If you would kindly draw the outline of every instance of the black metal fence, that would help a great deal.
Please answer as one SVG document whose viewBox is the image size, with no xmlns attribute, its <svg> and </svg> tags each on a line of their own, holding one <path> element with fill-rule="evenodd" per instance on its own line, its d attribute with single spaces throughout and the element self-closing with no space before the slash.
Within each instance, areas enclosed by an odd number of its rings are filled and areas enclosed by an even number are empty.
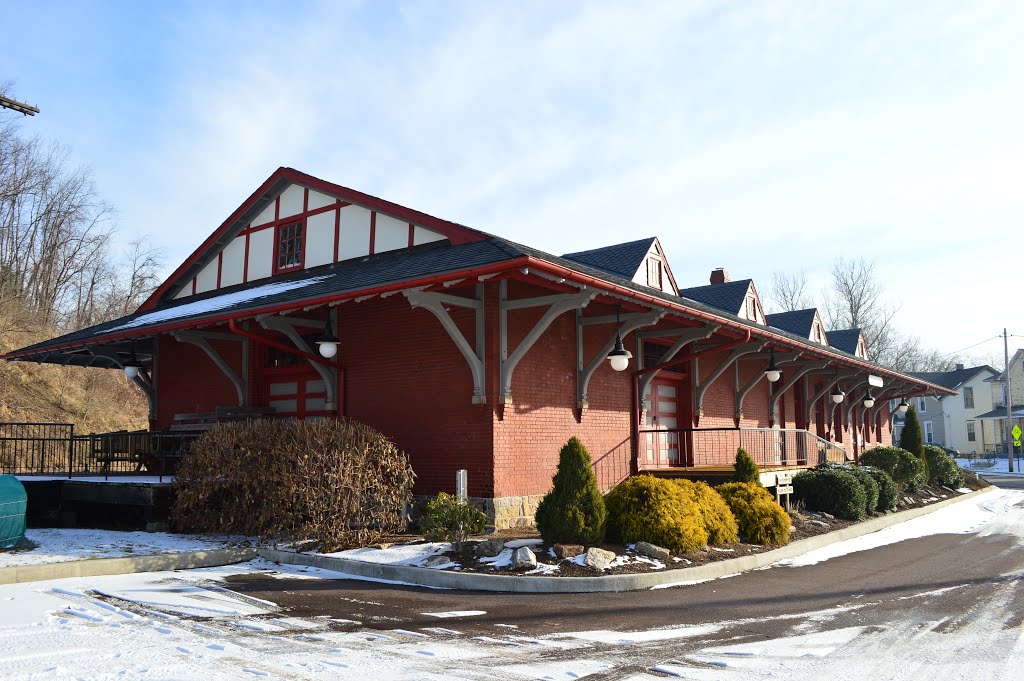
<svg viewBox="0 0 1024 681">
<path fill-rule="evenodd" d="M 162 477 L 173 475 L 177 462 L 187 454 L 189 446 L 199 436 L 200 432 L 178 431 L 122 431 L 98 434 L 76 435 L 72 424 L 48 423 L 0 423 L 0 474 L 27 476 L 80 477 L 101 476 L 108 480 L 111 476 L 137 475 Z"/>
<path fill-rule="evenodd" d="M 733 466 L 737 450 L 742 447 L 760 467 L 813 465 L 826 461 L 847 461 L 847 452 L 842 446 L 825 440 L 806 430 L 767 428 L 708 428 L 704 429 L 656 429 L 640 431 L 639 464 L 640 469 L 677 468 L 703 468 Z"/>
</svg>

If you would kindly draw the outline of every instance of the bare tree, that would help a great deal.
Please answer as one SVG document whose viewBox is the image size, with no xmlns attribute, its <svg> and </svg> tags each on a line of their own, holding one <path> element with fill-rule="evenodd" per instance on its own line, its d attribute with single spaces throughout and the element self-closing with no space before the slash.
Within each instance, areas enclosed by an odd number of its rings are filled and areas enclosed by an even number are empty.
<svg viewBox="0 0 1024 681">
<path fill-rule="evenodd" d="M 869 355 L 876 362 L 894 368 L 903 363 L 900 359 L 902 355 L 898 334 L 891 323 L 900 307 L 891 303 L 885 298 L 885 291 L 875 272 L 875 264 L 862 258 L 854 260 L 839 258 L 834 261 L 831 273 L 832 280 L 829 288 L 825 293 L 824 316 L 829 329 L 860 328 L 864 335 Z"/>
<path fill-rule="evenodd" d="M 808 290 L 808 285 L 805 273 L 802 269 L 798 272 L 777 272 L 773 274 L 771 283 L 766 292 L 766 301 L 770 310 L 774 312 L 785 312 L 806 309 L 814 306 L 813 299 Z"/>
</svg>

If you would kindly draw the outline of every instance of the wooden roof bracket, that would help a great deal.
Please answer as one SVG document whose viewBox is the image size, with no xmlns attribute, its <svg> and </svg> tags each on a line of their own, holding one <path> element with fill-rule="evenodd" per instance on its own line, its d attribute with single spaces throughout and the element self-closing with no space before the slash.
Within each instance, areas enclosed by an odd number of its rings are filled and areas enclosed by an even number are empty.
<svg viewBox="0 0 1024 681">
<path fill-rule="evenodd" d="M 337 395 L 337 375 L 338 363 L 329 364 L 319 361 L 319 353 L 309 346 L 306 340 L 296 328 L 309 320 L 295 320 L 280 316 L 265 317 L 259 320 L 262 327 L 269 330 L 275 330 L 284 334 L 302 353 L 312 367 L 320 376 L 324 382 L 326 395 L 325 400 L 325 409 L 334 410 L 338 404 Z M 331 326 L 335 326 L 333 318 L 335 314 L 332 310 Z"/>
<path fill-rule="evenodd" d="M 846 392 L 846 405 L 843 411 L 844 421 L 845 424 L 850 425 L 851 423 L 853 408 L 857 405 L 858 400 L 853 399 L 855 392 L 868 383 L 868 379 L 862 375 L 862 379 L 853 384 Z"/>
<path fill-rule="evenodd" d="M 483 284 L 476 284 L 476 298 L 468 298 L 441 293 L 412 289 L 404 290 L 403 294 L 413 308 L 422 308 L 431 312 L 438 319 L 469 365 L 474 385 L 472 399 L 472 404 L 486 404 L 486 398 L 484 288 Z M 471 346 L 446 309 L 446 305 L 465 308 L 474 310 L 475 318 L 475 348 Z"/>
<path fill-rule="evenodd" d="M 586 318 L 582 316 L 582 307 L 576 310 L 577 368 L 577 407 L 581 410 L 588 409 L 588 386 L 593 375 L 602 364 L 615 345 L 615 336 L 610 336 L 608 340 L 598 351 L 590 362 L 584 366 L 583 343 L 583 328 L 588 325 L 614 323 L 616 320 L 615 316 Z M 621 337 L 625 337 L 642 327 L 654 325 L 666 315 L 668 311 L 653 311 L 646 313 L 633 313 L 621 315 L 621 327 L 617 330 Z"/>
<path fill-rule="evenodd" d="M 772 385 L 769 396 L 769 409 L 770 421 L 773 426 L 778 422 L 778 402 L 780 397 L 794 385 L 802 377 L 811 372 L 827 368 L 830 363 L 829 359 L 824 361 L 811 362 L 799 367 L 795 373 L 784 380 L 781 386 Z"/>
<path fill-rule="evenodd" d="M 743 404 L 746 397 L 749 393 L 760 381 L 765 379 L 765 375 L 764 370 L 760 371 L 741 388 L 739 385 L 739 361 L 734 363 L 735 371 L 735 378 L 736 394 L 735 399 L 736 407 L 735 420 L 738 428 L 743 416 Z M 776 364 L 780 367 L 795 363 L 801 355 L 800 351 L 790 353 L 781 353 L 776 356 Z M 767 362 L 764 369 L 767 370 Z"/>
<path fill-rule="evenodd" d="M 499 284 L 499 313 L 500 371 L 499 402 L 505 405 L 512 404 L 511 383 L 515 368 L 519 362 L 558 316 L 571 310 L 584 308 L 599 294 L 598 290 L 582 285 L 580 294 L 561 294 L 522 299 L 507 300 L 507 282 L 502 280 Z M 547 310 L 512 352 L 508 353 L 508 334 L 507 313 L 512 310 L 546 306 Z"/>
<path fill-rule="evenodd" d="M 655 334 L 661 334 L 656 337 L 673 336 L 677 338 L 662 357 L 663 363 L 670 362 L 687 345 L 695 341 L 708 339 L 722 327 L 719 325 L 707 325 L 698 327 L 690 327 L 643 332 L 637 334 L 637 347 L 638 367 L 643 365 L 643 339 L 647 337 L 655 337 Z M 638 377 L 637 398 L 642 404 L 644 394 L 651 381 L 656 377 L 660 369 L 643 374 Z"/>
<path fill-rule="evenodd" d="M 203 350 L 204 352 L 224 375 L 231 381 L 236 390 L 239 406 L 246 406 L 248 391 L 246 381 L 235 372 L 226 361 L 209 343 L 209 334 L 198 332 L 174 332 L 170 334 L 179 342 L 191 344 Z M 240 342 L 244 340 L 242 337 L 231 335 L 230 340 Z M 219 338 L 228 334 L 219 334 L 215 337 Z"/>
<path fill-rule="evenodd" d="M 695 415 L 697 419 L 703 416 L 703 398 L 708 388 L 731 366 L 739 360 L 742 356 L 760 351 L 767 345 L 768 341 L 751 341 L 735 347 L 726 358 L 703 382 L 699 382 L 699 376 L 694 377 L 694 400 Z"/>
</svg>

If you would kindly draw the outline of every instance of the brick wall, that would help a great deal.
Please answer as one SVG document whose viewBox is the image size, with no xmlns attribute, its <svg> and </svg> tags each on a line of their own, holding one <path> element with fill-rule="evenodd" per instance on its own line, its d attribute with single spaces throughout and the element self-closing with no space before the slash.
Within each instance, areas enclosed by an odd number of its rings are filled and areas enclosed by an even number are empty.
<svg viewBox="0 0 1024 681">
<path fill-rule="evenodd" d="M 227 378 L 202 349 L 191 344 L 178 342 L 172 336 L 160 336 L 156 378 L 158 386 L 157 417 L 154 426 L 158 429 L 166 429 L 173 425 L 175 414 L 212 412 L 219 406 L 238 404 L 237 392 L 232 382 Z M 238 342 L 211 340 L 210 344 L 239 375 L 242 370 L 242 343 Z"/>
</svg>

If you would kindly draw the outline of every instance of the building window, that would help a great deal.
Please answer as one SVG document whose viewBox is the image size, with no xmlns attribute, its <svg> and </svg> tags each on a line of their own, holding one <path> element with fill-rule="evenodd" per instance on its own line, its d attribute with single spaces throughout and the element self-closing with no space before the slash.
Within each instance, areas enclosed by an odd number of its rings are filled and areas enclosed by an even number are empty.
<svg viewBox="0 0 1024 681">
<path fill-rule="evenodd" d="M 286 225 L 282 225 L 277 228 L 277 247 L 276 270 L 280 271 L 303 266 L 304 232 L 302 221 Z"/>
<path fill-rule="evenodd" d="M 926 398 L 922 397 L 918 397 L 918 407 L 917 411 L 920 413 L 926 413 Z"/>
<path fill-rule="evenodd" d="M 964 409 L 972 409 L 975 407 L 973 389 L 972 387 L 965 387 L 963 395 L 964 405 Z"/>
<path fill-rule="evenodd" d="M 972 442 L 976 441 L 975 421 L 967 421 L 966 425 L 967 427 L 967 437 L 968 441 Z"/>
<path fill-rule="evenodd" d="M 934 443 L 932 423 L 931 421 L 923 422 L 924 440 L 926 444 L 932 444 Z"/>
<path fill-rule="evenodd" d="M 748 320 L 754 321 L 758 321 L 757 316 L 757 309 L 756 302 L 753 296 L 749 296 L 746 300 L 746 316 Z"/>
<path fill-rule="evenodd" d="M 662 281 L 662 263 L 658 260 L 654 258 L 649 258 L 647 261 L 647 276 L 648 286 L 661 290 L 663 288 Z"/>
</svg>

